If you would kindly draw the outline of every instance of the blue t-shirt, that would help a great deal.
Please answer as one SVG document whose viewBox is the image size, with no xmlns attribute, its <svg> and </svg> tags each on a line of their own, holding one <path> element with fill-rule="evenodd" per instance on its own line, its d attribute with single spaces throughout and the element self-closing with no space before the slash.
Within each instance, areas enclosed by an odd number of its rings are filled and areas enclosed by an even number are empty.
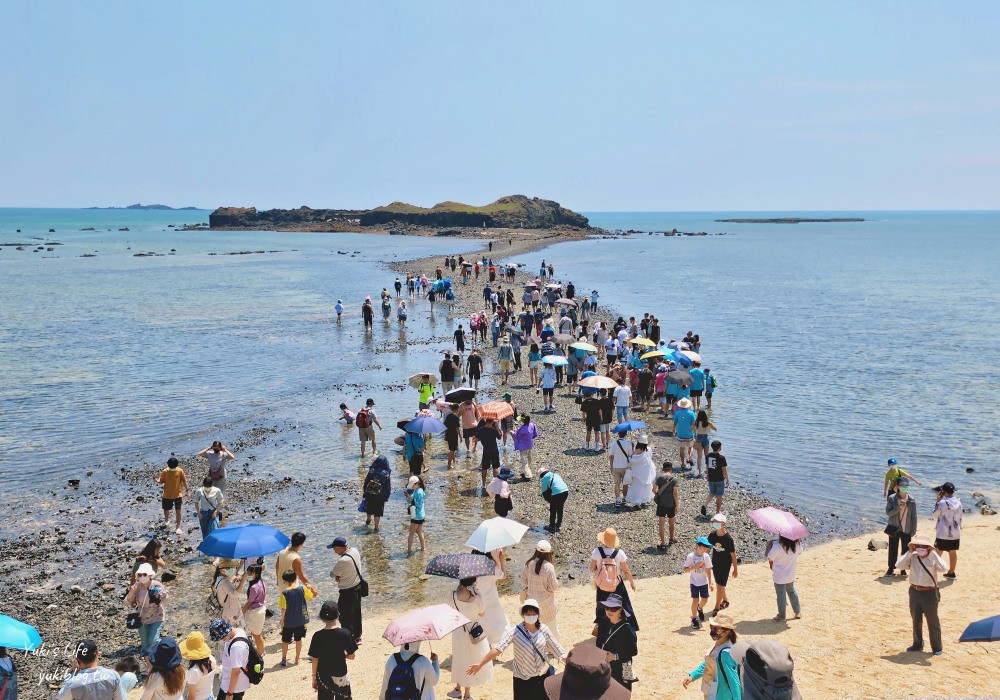
<svg viewBox="0 0 1000 700">
<path fill-rule="evenodd" d="M 557 377 L 555 370 L 551 368 L 546 368 L 542 370 L 540 377 L 542 388 L 547 389 L 554 389 Z"/>
<path fill-rule="evenodd" d="M 405 457 L 407 461 L 411 460 L 416 452 L 422 452 L 425 448 L 425 442 L 421 434 L 407 432 L 404 436 Z"/>
<path fill-rule="evenodd" d="M 704 371 L 700 368 L 693 368 L 688 371 L 693 381 L 690 387 L 691 390 L 704 390 L 705 386 L 705 376 Z"/>
<path fill-rule="evenodd" d="M 418 488 L 413 492 L 411 497 L 414 505 L 414 510 L 413 519 L 418 520 L 425 520 L 425 515 L 424 504 L 426 496 L 425 492 L 422 488 Z"/>
<path fill-rule="evenodd" d="M 542 356 L 541 351 L 535 352 L 530 352 L 529 350 L 528 357 L 528 361 L 540 361 Z"/>
<path fill-rule="evenodd" d="M 552 494 L 555 495 L 569 491 L 568 487 L 562 477 L 556 473 L 550 471 L 543 475 L 540 481 L 540 489 L 542 493 L 551 487 Z"/>
<path fill-rule="evenodd" d="M 340 302 L 335 305 L 335 310 L 337 314 L 341 314 L 343 311 L 343 306 Z"/>
<path fill-rule="evenodd" d="M 671 383 L 667 382 L 665 385 L 665 392 L 666 396 L 671 397 L 676 397 L 678 385 Z"/>
<path fill-rule="evenodd" d="M 691 387 L 683 387 L 676 384 L 675 395 L 678 401 L 683 398 L 690 398 L 690 391 Z"/>
<path fill-rule="evenodd" d="M 678 410 L 674 415 L 676 437 L 683 439 L 693 438 L 694 434 L 692 428 L 696 419 L 696 415 L 691 409 Z"/>
</svg>

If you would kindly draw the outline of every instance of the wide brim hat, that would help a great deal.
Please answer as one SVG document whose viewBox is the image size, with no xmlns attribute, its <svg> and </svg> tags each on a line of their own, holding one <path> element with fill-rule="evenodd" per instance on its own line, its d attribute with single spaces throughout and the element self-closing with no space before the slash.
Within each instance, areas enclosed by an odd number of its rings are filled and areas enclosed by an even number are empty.
<svg viewBox="0 0 1000 700">
<path fill-rule="evenodd" d="M 620 540 L 615 529 L 610 527 L 597 535 L 597 541 L 602 545 L 606 547 L 618 548 L 620 544 Z"/>
<path fill-rule="evenodd" d="M 684 409 L 690 409 L 693 407 L 693 403 L 687 398 L 682 398 L 677 404 L 679 408 Z"/>
<path fill-rule="evenodd" d="M 180 645 L 180 650 L 181 656 L 185 659 L 197 661 L 209 658 L 211 655 L 211 648 L 208 646 L 202 633 L 198 631 L 191 631 Z"/>
<path fill-rule="evenodd" d="M 607 652 L 592 645 L 580 645 L 572 649 L 566 659 L 564 671 L 544 679 L 544 686 L 547 697 L 551 700 L 626 700 L 631 698 L 631 692 L 611 677 L 610 665 L 607 660 Z"/>
<path fill-rule="evenodd" d="M 171 670 L 176 668 L 182 664 L 182 656 L 177 643 L 172 637 L 163 637 L 151 648 L 147 656 L 152 666 L 159 669 Z"/>
<path fill-rule="evenodd" d="M 155 576 L 155 572 L 151 564 L 147 563 L 142 563 L 136 570 L 135 574 L 137 576 L 145 574 L 151 577 Z"/>
<path fill-rule="evenodd" d="M 716 627 L 735 631 L 735 621 L 731 616 L 724 614 L 719 614 L 710 619 L 710 627 Z"/>
<path fill-rule="evenodd" d="M 911 538 L 910 543 L 918 546 L 933 547 L 934 545 L 932 541 L 927 536 L 921 535 L 915 535 Z"/>
<path fill-rule="evenodd" d="M 234 568 L 238 568 L 241 563 L 239 560 L 228 558 L 219 558 L 216 563 L 216 567 L 222 569 Z"/>
</svg>

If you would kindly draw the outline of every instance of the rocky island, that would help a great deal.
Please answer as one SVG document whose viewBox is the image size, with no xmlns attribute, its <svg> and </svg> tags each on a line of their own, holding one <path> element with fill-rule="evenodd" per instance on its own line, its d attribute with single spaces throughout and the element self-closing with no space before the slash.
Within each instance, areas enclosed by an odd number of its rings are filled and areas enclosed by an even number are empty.
<svg viewBox="0 0 1000 700">
<path fill-rule="evenodd" d="M 747 218 L 717 219 L 716 222 L 728 223 L 753 224 L 787 224 L 810 223 L 833 223 L 856 222 L 865 222 L 864 218 L 807 218 L 789 217 L 787 218 Z"/>
<path fill-rule="evenodd" d="M 482 207 L 447 201 L 427 208 L 399 202 L 371 209 L 360 210 L 299 208 L 259 211 L 255 208 L 220 207 L 209 215 L 209 227 L 214 230 L 349 231 L 441 235 L 466 235 L 486 229 L 522 229 L 587 233 L 591 231 L 588 219 L 580 214 L 564 208 L 558 202 L 512 194 Z"/>
<path fill-rule="evenodd" d="M 177 208 L 161 204 L 156 204 L 144 205 L 140 203 L 136 203 L 125 207 L 89 207 L 86 209 L 97 210 L 149 210 L 182 211 L 198 211 L 197 207 L 190 206 Z"/>
</svg>

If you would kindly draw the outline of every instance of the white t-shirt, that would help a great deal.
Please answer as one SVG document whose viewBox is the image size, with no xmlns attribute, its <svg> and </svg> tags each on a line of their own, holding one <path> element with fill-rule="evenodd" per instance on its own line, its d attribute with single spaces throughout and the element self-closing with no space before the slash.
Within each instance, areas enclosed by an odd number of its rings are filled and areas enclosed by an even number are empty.
<svg viewBox="0 0 1000 700">
<path fill-rule="evenodd" d="M 250 686 L 249 678 L 241 669 L 247 665 L 249 656 L 248 640 L 246 634 L 243 630 L 237 630 L 233 639 L 223 643 L 223 649 L 221 658 L 220 681 L 220 688 L 228 692 L 232 673 L 239 674 L 234 690 L 235 693 L 245 692 Z M 240 638 L 248 642 L 235 641 Z"/>
<path fill-rule="evenodd" d="M 616 440 L 611 441 L 608 448 L 612 459 L 612 469 L 625 469 L 629 467 L 630 457 L 634 450 L 633 443 L 627 439 Z"/>
<path fill-rule="evenodd" d="M 607 547 L 600 545 L 593 550 L 591 559 L 598 562 L 605 558 L 611 558 L 611 555 L 615 548 L 611 547 Z M 618 552 L 613 559 L 620 565 L 627 560 L 627 556 L 624 550 L 618 548 Z M 602 549 L 604 550 L 605 554 L 601 554 Z"/>
<path fill-rule="evenodd" d="M 624 385 L 621 385 L 615 389 L 614 394 L 616 401 L 616 406 L 623 407 L 629 406 L 632 395 L 630 388 Z"/>
<path fill-rule="evenodd" d="M 768 559 L 773 562 L 772 571 L 773 582 L 777 584 L 786 584 L 793 583 L 795 579 L 797 561 L 802 550 L 802 545 L 800 541 L 793 552 L 786 552 L 779 541 L 775 541 L 772 545 L 768 553 Z"/>
<path fill-rule="evenodd" d="M 188 689 L 194 688 L 196 700 L 206 700 L 214 696 L 213 689 L 213 684 L 214 676 L 219 672 L 219 666 L 214 657 L 210 657 L 212 667 L 212 671 L 208 673 L 204 673 L 197 665 L 188 669 L 187 674 L 187 679 Z"/>
<path fill-rule="evenodd" d="M 618 355 L 618 342 L 616 338 L 609 338 L 605 343 L 606 352 L 610 355 Z"/>
<path fill-rule="evenodd" d="M 692 567 L 702 560 L 705 564 L 704 568 L 693 570 L 689 572 L 690 576 L 690 584 L 697 586 L 703 586 L 709 583 L 708 573 L 712 568 L 712 563 L 711 554 L 707 553 L 700 556 L 692 552 L 687 555 L 684 565 L 684 568 Z"/>
</svg>

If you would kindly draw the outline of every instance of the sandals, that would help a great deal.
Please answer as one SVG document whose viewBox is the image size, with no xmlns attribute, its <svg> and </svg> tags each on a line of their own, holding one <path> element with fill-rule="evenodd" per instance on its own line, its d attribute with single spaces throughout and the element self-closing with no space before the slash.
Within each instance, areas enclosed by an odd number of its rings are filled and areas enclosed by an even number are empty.
<svg viewBox="0 0 1000 700">
<path fill-rule="evenodd" d="M 785 621 L 785 618 L 780 616 L 781 615 L 776 615 L 776 616 L 772 618 L 772 621 L 778 622 L 782 622 Z"/>
<path fill-rule="evenodd" d="M 728 608 L 730 604 L 728 600 L 721 602 L 719 609 L 723 610 Z"/>
</svg>

